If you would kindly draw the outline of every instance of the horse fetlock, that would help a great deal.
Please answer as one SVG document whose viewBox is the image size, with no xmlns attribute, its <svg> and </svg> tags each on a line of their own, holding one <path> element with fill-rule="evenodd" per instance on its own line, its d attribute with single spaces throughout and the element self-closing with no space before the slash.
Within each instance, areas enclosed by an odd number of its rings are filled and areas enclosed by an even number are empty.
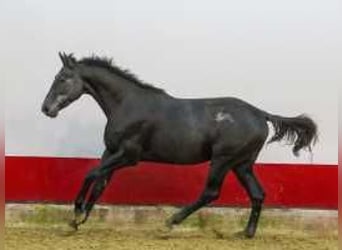
<svg viewBox="0 0 342 250">
<path fill-rule="evenodd" d="M 74 214 L 76 215 L 80 215 L 84 213 L 85 211 L 85 206 L 83 202 L 76 202 L 75 205 L 74 210 Z"/>
<path fill-rule="evenodd" d="M 211 202 L 214 201 L 219 198 L 219 192 L 216 190 L 210 190 L 206 192 L 205 192 L 200 200 L 206 204 Z"/>
<path fill-rule="evenodd" d="M 77 224 L 81 224 L 84 223 L 87 217 L 87 213 L 83 211 L 84 212 L 75 212 L 74 215 L 74 220 Z"/>
<path fill-rule="evenodd" d="M 170 229 L 169 230 L 173 229 L 174 224 L 172 222 L 169 218 L 168 220 L 166 220 L 165 224 L 166 228 Z"/>
<path fill-rule="evenodd" d="M 78 230 L 79 224 L 75 221 L 77 220 L 72 220 L 67 224 L 76 231 Z"/>
<path fill-rule="evenodd" d="M 244 233 L 245 237 L 249 238 L 253 238 L 255 236 L 256 230 L 256 226 L 254 225 L 249 225 L 244 231 Z"/>
<path fill-rule="evenodd" d="M 180 214 L 176 214 L 174 215 L 166 221 L 166 225 L 168 228 L 172 228 L 175 225 L 177 225 L 181 223 L 183 219 L 183 218 Z"/>
</svg>

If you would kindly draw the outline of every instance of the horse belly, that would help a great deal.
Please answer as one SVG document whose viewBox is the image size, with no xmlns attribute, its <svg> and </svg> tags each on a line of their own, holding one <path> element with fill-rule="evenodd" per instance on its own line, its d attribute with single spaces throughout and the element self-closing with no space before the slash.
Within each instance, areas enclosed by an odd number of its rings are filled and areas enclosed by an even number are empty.
<svg viewBox="0 0 342 250">
<path fill-rule="evenodd" d="M 147 151 L 143 153 L 144 160 L 164 162 L 170 163 L 187 164 L 192 164 L 206 161 L 210 159 L 210 153 L 211 151 L 210 146 L 206 141 L 205 135 L 202 131 L 192 130 L 183 131 L 178 129 L 179 130 L 173 130 L 171 129 L 167 131 L 160 131 L 153 136 L 150 141 L 150 144 Z"/>
</svg>

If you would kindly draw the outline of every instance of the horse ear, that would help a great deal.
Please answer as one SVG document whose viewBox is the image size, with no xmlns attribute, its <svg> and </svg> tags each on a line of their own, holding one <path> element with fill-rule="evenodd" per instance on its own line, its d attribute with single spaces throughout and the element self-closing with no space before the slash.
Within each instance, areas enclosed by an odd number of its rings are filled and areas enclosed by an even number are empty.
<svg viewBox="0 0 342 250">
<path fill-rule="evenodd" d="M 73 68 L 76 64 L 77 62 L 75 58 L 72 53 L 68 55 L 67 54 L 63 52 L 60 52 L 58 53 L 61 60 L 63 64 L 63 66 L 70 68 Z"/>
<path fill-rule="evenodd" d="M 65 53 L 59 52 L 58 53 L 58 54 L 63 64 L 63 66 L 66 66 L 67 62 L 66 63 Z"/>
<path fill-rule="evenodd" d="M 70 53 L 70 54 L 66 56 L 67 60 L 68 67 L 71 68 L 75 67 L 77 62 L 73 54 L 74 53 Z"/>
</svg>

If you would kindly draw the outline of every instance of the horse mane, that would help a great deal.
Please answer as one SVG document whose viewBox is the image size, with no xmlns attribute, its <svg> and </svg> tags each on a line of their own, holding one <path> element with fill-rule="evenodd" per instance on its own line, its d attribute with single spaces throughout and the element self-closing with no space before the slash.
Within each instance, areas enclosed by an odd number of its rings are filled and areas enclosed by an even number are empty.
<svg viewBox="0 0 342 250">
<path fill-rule="evenodd" d="M 142 88 L 151 90 L 157 92 L 162 93 L 166 93 L 163 89 L 156 87 L 151 84 L 145 82 L 141 80 L 134 74 L 127 69 L 123 69 L 113 63 L 113 62 L 112 58 L 102 57 L 98 57 L 100 56 L 92 55 L 94 56 L 82 58 L 78 63 L 89 66 L 93 66 L 103 68 L 127 80 L 132 82 L 138 86 Z"/>
</svg>

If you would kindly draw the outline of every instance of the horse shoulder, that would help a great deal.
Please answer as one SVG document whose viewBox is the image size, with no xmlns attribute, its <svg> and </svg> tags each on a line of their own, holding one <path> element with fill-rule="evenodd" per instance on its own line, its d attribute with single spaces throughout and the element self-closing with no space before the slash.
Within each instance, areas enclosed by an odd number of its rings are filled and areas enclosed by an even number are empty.
<svg viewBox="0 0 342 250">
<path fill-rule="evenodd" d="M 119 147 L 123 143 L 127 142 L 128 143 L 134 143 L 139 144 L 143 139 L 141 138 L 146 138 L 151 130 L 152 127 L 151 122 L 143 119 L 129 119 L 120 119 L 112 120 L 108 121 L 105 128 L 104 137 L 104 141 L 107 148 L 114 150 Z"/>
</svg>

